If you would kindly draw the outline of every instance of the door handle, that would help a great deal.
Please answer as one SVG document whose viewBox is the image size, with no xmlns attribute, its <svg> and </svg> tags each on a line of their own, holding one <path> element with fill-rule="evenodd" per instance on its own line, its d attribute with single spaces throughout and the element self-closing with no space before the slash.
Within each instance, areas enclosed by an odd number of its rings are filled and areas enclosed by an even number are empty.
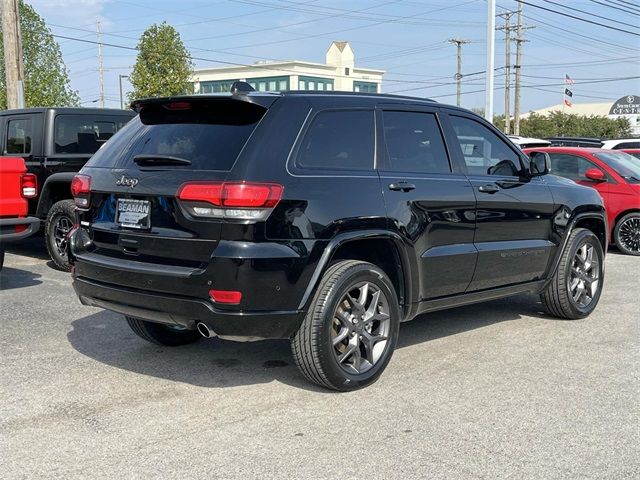
<svg viewBox="0 0 640 480">
<path fill-rule="evenodd" d="M 393 191 L 399 191 L 408 192 L 415 189 L 416 188 L 414 184 L 404 181 L 399 181 L 401 182 L 393 183 L 389 184 L 388 188 Z"/>
<path fill-rule="evenodd" d="M 492 194 L 497 193 L 500 189 L 497 185 L 493 184 L 486 184 L 488 185 L 483 185 L 478 188 L 480 192 Z"/>
</svg>

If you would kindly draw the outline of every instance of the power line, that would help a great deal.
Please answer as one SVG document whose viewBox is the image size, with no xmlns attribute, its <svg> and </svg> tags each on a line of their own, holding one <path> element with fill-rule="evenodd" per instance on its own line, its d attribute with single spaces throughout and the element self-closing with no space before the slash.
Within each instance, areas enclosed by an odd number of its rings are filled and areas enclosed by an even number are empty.
<svg viewBox="0 0 640 480">
<path fill-rule="evenodd" d="M 595 0 L 589 0 L 593 3 L 599 4 L 619 11 L 632 14 L 637 15 L 640 10 L 635 11 L 623 4 L 617 4 L 612 2 L 612 0 L 609 0 L 610 3 L 606 3 Z"/>
<path fill-rule="evenodd" d="M 572 7 L 568 7 L 560 3 L 550 0 L 542 0 L 547 3 L 559 6 L 566 9 L 573 11 L 582 13 L 587 15 L 605 20 L 619 24 L 632 27 L 633 28 L 640 28 L 636 25 L 627 23 L 607 17 L 596 14 Z"/>
<path fill-rule="evenodd" d="M 597 22 L 566 13 L 530 3 L 523 0 L 515 0 L 518 2 L 539 9 L 554 13 L 560 15 L 578 20 L 584 22 L 603 27 L 609 29 L 629 34 L 640 37 L 640 33 L 630 31 L 607 25 Z"/>
</svg>

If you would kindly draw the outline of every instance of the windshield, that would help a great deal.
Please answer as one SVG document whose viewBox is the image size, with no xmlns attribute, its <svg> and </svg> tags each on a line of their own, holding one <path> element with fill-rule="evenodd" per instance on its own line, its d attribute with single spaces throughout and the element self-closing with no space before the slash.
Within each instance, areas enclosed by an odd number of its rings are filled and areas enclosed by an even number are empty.
<svg viewBox="0 0 640 480">
<path fill-rule="evenodd" d="M 630 183 L 640 183 L 640 160 L 628 154 L 621 152 L 602 152 L 593 154 L 595 157 L 604 162 L 616 171 L 621 176 Z"/>
</svg>

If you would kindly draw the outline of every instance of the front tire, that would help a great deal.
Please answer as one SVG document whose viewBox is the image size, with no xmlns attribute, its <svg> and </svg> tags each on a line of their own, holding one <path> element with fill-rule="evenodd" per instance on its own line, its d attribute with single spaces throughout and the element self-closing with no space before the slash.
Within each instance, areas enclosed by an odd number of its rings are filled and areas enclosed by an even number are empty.
<svg viewBox="0 0 640 480">
<path fill-rule="evenodd" d="M 143 320 L 137 318 L 126 316 L 127 322 L 135 334 L 147 341 L 154 344 L 164 346 L 180 346 L 190 344 L 195 342 L 202 338 L 200 334 L 194 330 L 190 330 L 176 326 L 172 326 Z"/>
<path fill-rule="evenodd" d="M 63 200 L 54 204 L 49 211 L 45 226 L 45 239 L 48 253 L 56 268 L 63 271 L 70 271 L 70 266 L 66 251 L 67 243 L 67 235 L 73 226 L 75 219 L 75 206 L 73 200 Z"/>
<path fill-rule="evenodd" d="M 384 272 L 376 266 L 365 262 L 349 260 L 336 263 L 329 268 L 322 278 L 305 319 L 292 340 L 293 357 L 301 373 L 310 381 L 326 388 L 342 391 L 351 391 L 370 385 L 378 379 L 388 364 L 395 348 L 399 331 L 400 313 L 397 296 L 392 283 Z"/>
<path fill-rule="evenodd" d="M 541 295 L 542 301 L 548 313 L 559 318 L 572 319 L 579 319 L 588 316 L 596 307 L 602 292 L 604 277 L 604 253 L 599 240 L 592 231 L 582 228 L 577 228 L 571 233 L 557 269 L 548 285 Z"/>
<path fill-rule="evenodd" d="M 640 256 L 640 213 L 634 212 L 626 215 L 619 220 L 616 225 L 613 234 L 613 240 L 620 251 L 628 255 Z"/>
</svg>

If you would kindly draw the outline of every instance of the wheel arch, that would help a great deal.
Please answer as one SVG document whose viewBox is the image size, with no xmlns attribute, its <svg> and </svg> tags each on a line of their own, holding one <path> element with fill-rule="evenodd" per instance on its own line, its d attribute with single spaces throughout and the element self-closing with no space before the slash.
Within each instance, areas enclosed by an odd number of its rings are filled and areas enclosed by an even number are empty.
<svg viewBox="0 0 640 480">
<path fill-rule="evenodd" d="M 615 218 L 615 219 L 612 225 L 610 227 L 612 233 L 613 231 L 620 220 L 625 216 L 631 213 L 639 213 L 640 215 L 640 208 L 630 208 L 620 212 Z"/>
<path fill-rule="evenodd" d="M 74 172 L 59 172 L 48 177 L 43 186 L 38 200 L 38 204 L 36 212 L 36 216 L 42 219 L 46 218 L 51 207 L 59 201 L 73 198 L 72 197 L 70 189 L 71 182 L 76 173 Z"/>
<path fill-rule="evenodd" d="M 357 260 L 369 262 L 379 267 L 387 274 L 395 288 L 400 306 L 403 311 L 403 319 L 408 314 L 408 310 L 412 300 L 411 277 L 411 267 L 406 249 L 400 236 L 392 232 L 380 230 L 359 231 L 339 235 L 330 241 L 317 265 L 307 288 L 300 303 L 300 309 L 307 310 L 323 274 L 331 264 L 338 260 Z"/>
</svg>

